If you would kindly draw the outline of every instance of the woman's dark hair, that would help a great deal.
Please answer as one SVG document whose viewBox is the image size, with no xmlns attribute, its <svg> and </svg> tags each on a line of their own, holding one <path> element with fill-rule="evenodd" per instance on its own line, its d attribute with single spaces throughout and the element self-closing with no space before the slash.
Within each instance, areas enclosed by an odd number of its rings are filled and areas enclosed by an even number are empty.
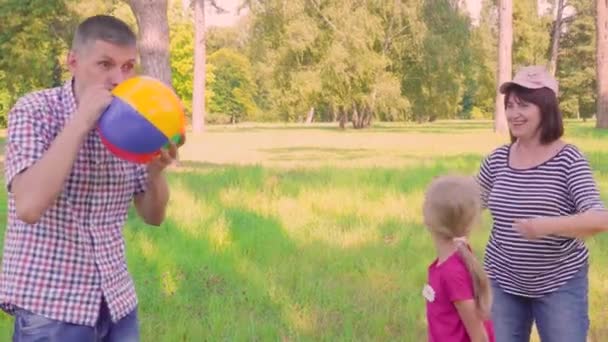
<svg viewBox="0 0 608 342">
<path fill-rule="evenodd" d="M 506 109 L 509 100 L 513 96 L 515 101 L 520 102 L 520 101 L 534 104 L 539 107 L 541 116 L 539 125 L 540 135 L 540 140 L 541 144 L 548 144 L 562 137 L 564 131 L 562 114 L 559 108 L 558 101 L 554 92 L 548 88 L 532 89 L 527 88 L 516 85 L 513 85 L 505 90 L 504 104 Z M 516 139 L 511 133 L 511 142 L 514 142 Z"/>
</svg>

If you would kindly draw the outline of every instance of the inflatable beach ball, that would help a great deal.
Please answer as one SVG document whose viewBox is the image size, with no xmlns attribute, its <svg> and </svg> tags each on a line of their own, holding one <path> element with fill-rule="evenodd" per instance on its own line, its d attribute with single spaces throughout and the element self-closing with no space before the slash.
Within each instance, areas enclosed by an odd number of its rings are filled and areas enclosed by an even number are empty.
<svg viewBox="0 0 608 342">
<path fill-rule="evenodd" d="M 183 105 L 172 89 L 159 80 L 146 76 L 137 76 L 126 80 L 114 88 L 112 92 L 114 97 L 109 106 L 99 119 L 97 129 L 103 143 L 113 154 L 122 159 L 133 162 L 143 164 L 150 161 L 159 154 L 162 148 L 167 146 L 171 140 L 178 145 L 182 143 L 185 137 L 185 129 L 186 121 Z"/>
</svg>

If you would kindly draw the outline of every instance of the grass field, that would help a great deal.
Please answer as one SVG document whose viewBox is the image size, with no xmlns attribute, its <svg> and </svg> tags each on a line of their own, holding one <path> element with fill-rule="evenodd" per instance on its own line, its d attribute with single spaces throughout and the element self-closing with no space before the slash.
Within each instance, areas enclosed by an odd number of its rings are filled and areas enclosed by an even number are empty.
<svg viewBox="0 0 608 342">
<path fill-rule="evenodd" d="M 333 125 L 212 127 L 202 136 L 189 138 L 181 153 L 182 161 L 170 174 L 172 196 L 167 221 L 159 228 L 146 227 L 132 215 L 125 230 L 129 267 L 135 279 L 139 297 L 142 341 L 197 341 L 242 340 L 269 341 L 324 340 L 424 341 L 426 335 L 422 291 L 428 265 L 435 255 L 431 241 L 420 221 L 422 194 L 431 177 L 448 172 L 474 173 L 484 155 L 506 140 L 491 133 L 491 124 L 487 122 L 439 123 L 425 125 L 384 125 L 361 131 L 335 129 Z M 589 240 L 592 256 L 590 278 L 590 307 L 593 341 L 608 340 L 608 236 L 599 236 Z M 578 145 L 590 158 L 604 199 L 608 199 L 608 133 L 595 131 L 590 123 L 568 123 L 566 139 Z M 475 250 L 481 258 L 491 222 L 487 215 L 472 239 Z M 0 341 L 9 340 L 12 330 L 10 317 L 0 314 Z M 0 196 L 0 222 L 5 222 L 6 198 L 4 192 Z"/>
</svg>

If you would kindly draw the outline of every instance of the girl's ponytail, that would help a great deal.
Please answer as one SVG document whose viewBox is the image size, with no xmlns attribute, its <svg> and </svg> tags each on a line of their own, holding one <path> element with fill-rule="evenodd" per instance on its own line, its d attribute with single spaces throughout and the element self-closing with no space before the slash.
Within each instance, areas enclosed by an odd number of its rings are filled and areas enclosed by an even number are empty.
<svg viewBox="0 0 608 342">
<path fill-rule="evenodd" d="M 489 319 L 490 315 L 492 298 L 489 280 L 481 265 L 466 243 L 455 238 L 458 251 L 464 261 L 467 268 L 472 278 L 475 304 L 482 317 Z"/>
</svg>

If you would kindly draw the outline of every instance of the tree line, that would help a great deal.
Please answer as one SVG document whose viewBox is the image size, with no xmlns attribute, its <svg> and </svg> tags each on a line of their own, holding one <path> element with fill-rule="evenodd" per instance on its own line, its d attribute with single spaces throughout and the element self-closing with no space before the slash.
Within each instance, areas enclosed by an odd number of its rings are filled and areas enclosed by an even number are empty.
<svg viewBox="0 0 608 342">
<path fill-rule="evenodd" d="M 548 10 L 540 13 L 538 0 L 483 0 L 480 18 L 474 23 L 461 0 L 243 0 L 240 7 L 247 12 L 235 26 L 205 28 L 205 14 L 209 11 L 225 11 L 220 1 L 204 0 L 90 0 L 85 2 L 72 0 L 5 0 L 0 6 L 0 125 L 6 125 L 6 113 L 18 97 L 29 91 L 60 84 L 66 76 L 63 60 L 76 24 L 86 16 L 99 13 L 113 14 L 131 24 L 140 38 L 141 71 L 169 83 L 184 101 L 195 131 L 201 131 L 205 123 L 270 122 L 334 122 L 343 127 L 365 128 L 375 121 L 402 121 L 427 122 L 439 119 L 494 119 L 497 132 L 506 129 L 496 84 L 506 79 L 521 65 L 545 64 L 560 81 L 560 99 L 565 118 L 597 118 L 597 127 L 608 127 L 608 92 L 606 54 L 608 42 L 605 1 L 573 0 L 552 0 Z"/>
</svg>

